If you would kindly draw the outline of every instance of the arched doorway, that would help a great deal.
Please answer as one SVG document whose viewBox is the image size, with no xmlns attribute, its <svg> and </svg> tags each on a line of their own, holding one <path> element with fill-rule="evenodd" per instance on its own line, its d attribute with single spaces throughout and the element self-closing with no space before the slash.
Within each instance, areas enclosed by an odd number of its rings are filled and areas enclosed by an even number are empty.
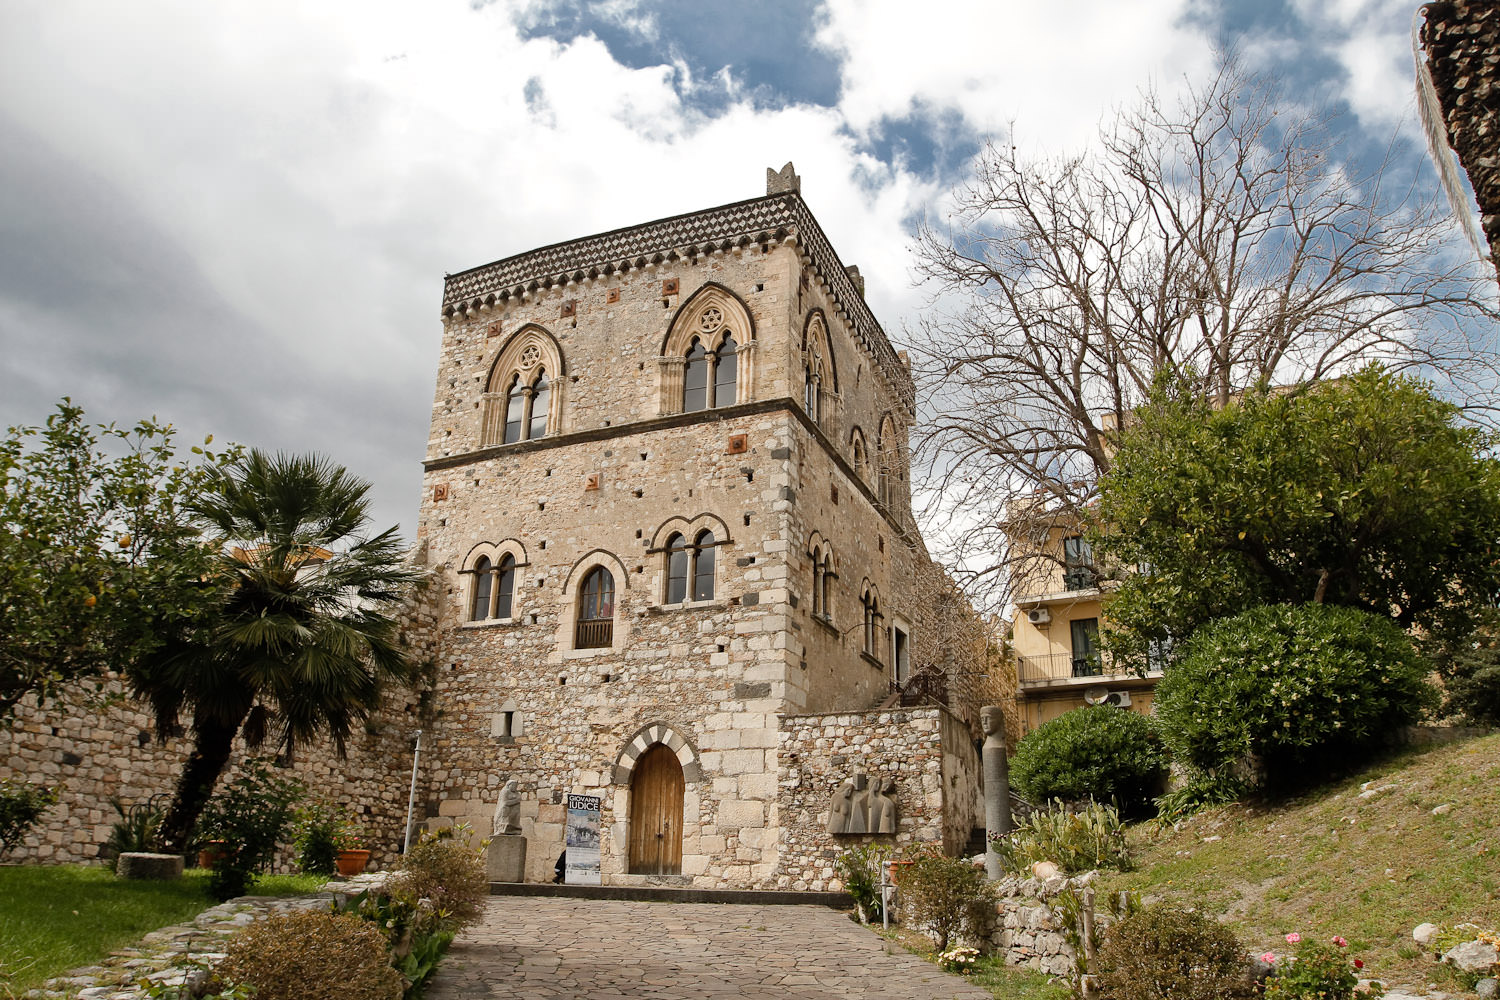
<svg viewBox="0 0 1500 1000">
<path fill-rule="evenodd" d="M 636 761 L 631 779 L 628 857 L 628 871 L 633 874 L 672 875 L 681 874 L 684 783 L 683 770 L 675 752 L 664 744 L 658 743 L 648 748 Z"/>
</svg>

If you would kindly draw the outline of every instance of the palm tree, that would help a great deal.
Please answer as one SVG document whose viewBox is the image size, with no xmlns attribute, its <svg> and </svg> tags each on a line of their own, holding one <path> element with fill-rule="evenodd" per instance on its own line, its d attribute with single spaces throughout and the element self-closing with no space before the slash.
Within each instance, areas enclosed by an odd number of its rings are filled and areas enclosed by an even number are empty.
<svg viewBox="0 0 1500 1000">
<path fill-rule="evenodd" d="M 215 573 L 203 584 L 212 591 L 204 613 L 169 639 L 159 653 L 130 672 L 133 692 L 150 703 L 161 740 L 181 732 L 182 713 L 191 712 L 191 749 L 160 831 L 164 850 L 185 851 L 193 828 L 231 754 L 237 735 L 256 748 L 273 736 L 282 753 L 326 731 L 342 757 L 351 727 L 364 721 L 378 704 L 384 682 L 410 682 L 416 666 L 399 643 L 397 611 L 422 574 L 402 558 L 394 528 L 366 538 L 370 485 L 321 456 L 269 456 L 255 449 L 221 470 L 190 507 L 216 547 Z"/>
</svg>

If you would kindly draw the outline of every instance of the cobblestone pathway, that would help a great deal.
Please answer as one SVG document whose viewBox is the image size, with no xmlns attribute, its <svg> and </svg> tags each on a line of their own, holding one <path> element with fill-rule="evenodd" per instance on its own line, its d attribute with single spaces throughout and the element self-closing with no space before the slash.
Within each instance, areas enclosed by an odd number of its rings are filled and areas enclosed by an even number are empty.
<svg viewBox="0 0 1500 1000">
<path fill-rule="evenodd" d="M 604 901 L 580 899 L 493 897 L 483 923 L 463 934 L 454 944 L 424 996 L 429 1000 L 505 997 L 520 1000 L 644 998 L 864 998 L 876 1000 L 988 1000 L 990 994 L 903 951 L 886 955 L 884 941 L 837 911 L 822 907 Z"/>
</svg>

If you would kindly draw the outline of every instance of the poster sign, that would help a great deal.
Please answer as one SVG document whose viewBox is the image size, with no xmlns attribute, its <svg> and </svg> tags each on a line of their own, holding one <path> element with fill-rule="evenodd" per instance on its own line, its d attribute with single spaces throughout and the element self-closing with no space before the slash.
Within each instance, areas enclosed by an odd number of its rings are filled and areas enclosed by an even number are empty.
<svg viewBox="0 0 1500 1000">
<path fill-rule="evenodd" d="M 566 862 L 565 879 L 566 884 L 601 885 L 600 840 L 602 799 L 596 796 L 568 794 L 565 832 Z"/>
</svg>

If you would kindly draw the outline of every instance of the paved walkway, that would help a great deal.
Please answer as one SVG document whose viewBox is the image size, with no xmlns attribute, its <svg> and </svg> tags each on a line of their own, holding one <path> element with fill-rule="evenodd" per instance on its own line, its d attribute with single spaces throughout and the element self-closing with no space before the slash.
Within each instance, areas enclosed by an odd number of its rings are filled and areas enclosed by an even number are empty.
<svg viewBox="0 0 1500 1000">
<path fill-rule="evenodd" d="M 504 997 L 519 1000 L 650 998 L 729 1000 L 850 997 L 874 1000 L 989 1000 L 991 994 L 894 946 L 896 954 L 886 954 L 883 939 L 827 907 L 605 901 L 585 899 L 494 897 L 482 923 L 459 936 L 425 993 L 426 1000 Z"/>
</svg>

